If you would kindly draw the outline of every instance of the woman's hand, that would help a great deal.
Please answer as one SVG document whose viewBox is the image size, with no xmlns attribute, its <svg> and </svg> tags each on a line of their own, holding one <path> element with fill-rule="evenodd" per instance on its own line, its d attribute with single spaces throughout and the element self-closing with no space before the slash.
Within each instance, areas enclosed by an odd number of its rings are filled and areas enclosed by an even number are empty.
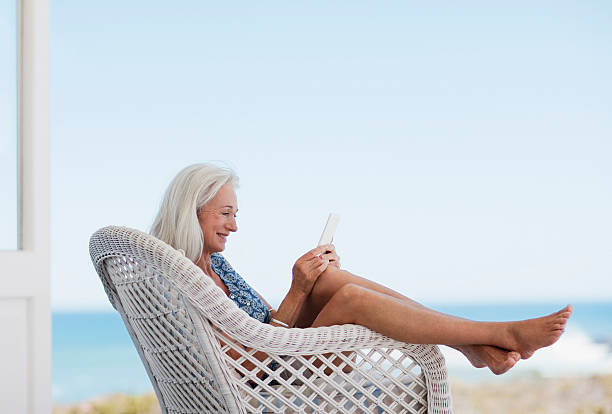
<svg viewBox="0 0 612 414">
<path fill-rule="evenodd" d="M 319 246 L 306 253 L 297 260 L 293 267 L 292 274 L 293 272 L 292 288 L 303 294 L 309 295 L 317 279 L 326 269 L 330 263 L 330 259 L 325 257 L 325 251 L 335 251 L 331 244 Z"/>
<path fill-rule="evenodd" d="M 327 249 L 324 254 L 321 255 L 321 259 L 322 258 L 329 261 L 329 265 L 338 268 L 336 269 L 340 269 L 340 258 L 337 254 L 334 244 L 330 244 L 326 246 L 330 246 L 332 248 L 327 248 Z"/>
</svg>

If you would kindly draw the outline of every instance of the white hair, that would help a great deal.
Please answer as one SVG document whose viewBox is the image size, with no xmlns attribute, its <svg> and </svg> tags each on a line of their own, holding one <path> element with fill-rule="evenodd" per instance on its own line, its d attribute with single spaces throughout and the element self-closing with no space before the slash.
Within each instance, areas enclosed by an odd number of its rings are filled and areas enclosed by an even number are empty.
<svg viewBox="0 0 612 414">
<path fill-rule="evenodd" d="M 203 234 L 198 219 L 198 215 L 206 203 L 212 199 L 223 185 L 230 184 L 234 189 L 238 187 L 238 177 L 231 169 L 204 163 L 188 166 L 179 172 L 170 184 L 164 196 L 159 213 L 155 219 L 150 231 L 152 235 L 174 247 L 184 251 L 186 256 L 195 263 L 199 262 L 204 246 Z"/>
</svg>

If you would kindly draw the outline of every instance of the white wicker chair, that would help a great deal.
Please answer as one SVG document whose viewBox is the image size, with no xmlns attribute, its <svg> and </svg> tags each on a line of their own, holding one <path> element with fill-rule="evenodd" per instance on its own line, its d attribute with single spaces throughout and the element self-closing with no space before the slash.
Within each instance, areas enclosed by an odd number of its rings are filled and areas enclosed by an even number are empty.
<svg viewBox="0 0 612 414">
<path fill-rule="evenodd" d="M 165 243 L 140 231 L 118 227 L 107 227 L 95 232 L 90 241 L 90 254 L 111 303 L 121 315 L 142 360 L 156 393 L 163 413 L 260 413 L 264 412 L 387 413 L 451 413 L 451 401 L 444 359 L 437 346 L 408 344 L 395 341 L 361 326 L 351 325 L 301 329 L 288 329 L 260 323 L 241 310 L 196 266 L 182 254 Z M 231 346 L 243 356 L 237 360 L 230 358 L 226 352 Z M 257 351 L 269 354 L 268 360 L 260 361 L 252 355 Z M 242 365 L 247 359 L 259 367 L 250 372 Z M 282 367 L 272 371 L 268 366 L 275 359 Z M 324 364 L 318 368 L 312 363 L 316 358 Z M 352 368 L 352 373 L 344 373 L 342 368 Z M 240 344 L 253 349 L 247 353 Z M 259 371 L 264 371 L 267 375 L 260 379 Z"/>
</svg>

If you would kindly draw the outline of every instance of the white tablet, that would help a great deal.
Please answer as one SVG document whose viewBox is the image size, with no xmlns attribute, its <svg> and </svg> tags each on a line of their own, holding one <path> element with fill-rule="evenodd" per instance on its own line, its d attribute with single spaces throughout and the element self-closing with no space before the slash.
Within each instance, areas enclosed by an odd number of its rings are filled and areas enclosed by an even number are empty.
<svg viewBox="0 0 612 414">
<path fill-rule="evenodd" d="M 340 217 L 338 214 L 330 213 L 328 217 L 327 222 L 320 238 L 318 245 L 322 245 L 331 243 L 335 233 Z"/>
</svg>

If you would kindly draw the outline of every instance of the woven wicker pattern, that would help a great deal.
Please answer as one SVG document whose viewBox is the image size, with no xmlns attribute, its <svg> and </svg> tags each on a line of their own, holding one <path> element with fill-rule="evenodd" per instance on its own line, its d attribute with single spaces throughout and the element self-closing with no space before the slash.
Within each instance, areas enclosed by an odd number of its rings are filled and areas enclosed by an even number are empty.
<svg viewBox="0 0 612 414">
<path fill-rule="evenodd" d="M 395 341 L 361 326 L 353 325 L 300 329 L 288 329 L 260 323 L 242 311 L 192 262 L 168 245 L 145 233 L 122 227 L 106 227 L 95 233 L 90 240 L 90 254 L 111 303 L 120 312 L 149 375 L 164 413 L 295 413 L 299 412 L 350 413 L 452 413 L 445 362 L 437 346 L 407 344 Z M 235 361 L 226 352 L 231 347 L 242 355 Z M 258 351 L 265 352 L 269 357 L 262 362 L 253 356 Z M 245 368 L 247 359 L 257 367 L 252 370 Z M 274 360 L 281 366 L 275 370 L 268 368 Z"/>
</svg>

